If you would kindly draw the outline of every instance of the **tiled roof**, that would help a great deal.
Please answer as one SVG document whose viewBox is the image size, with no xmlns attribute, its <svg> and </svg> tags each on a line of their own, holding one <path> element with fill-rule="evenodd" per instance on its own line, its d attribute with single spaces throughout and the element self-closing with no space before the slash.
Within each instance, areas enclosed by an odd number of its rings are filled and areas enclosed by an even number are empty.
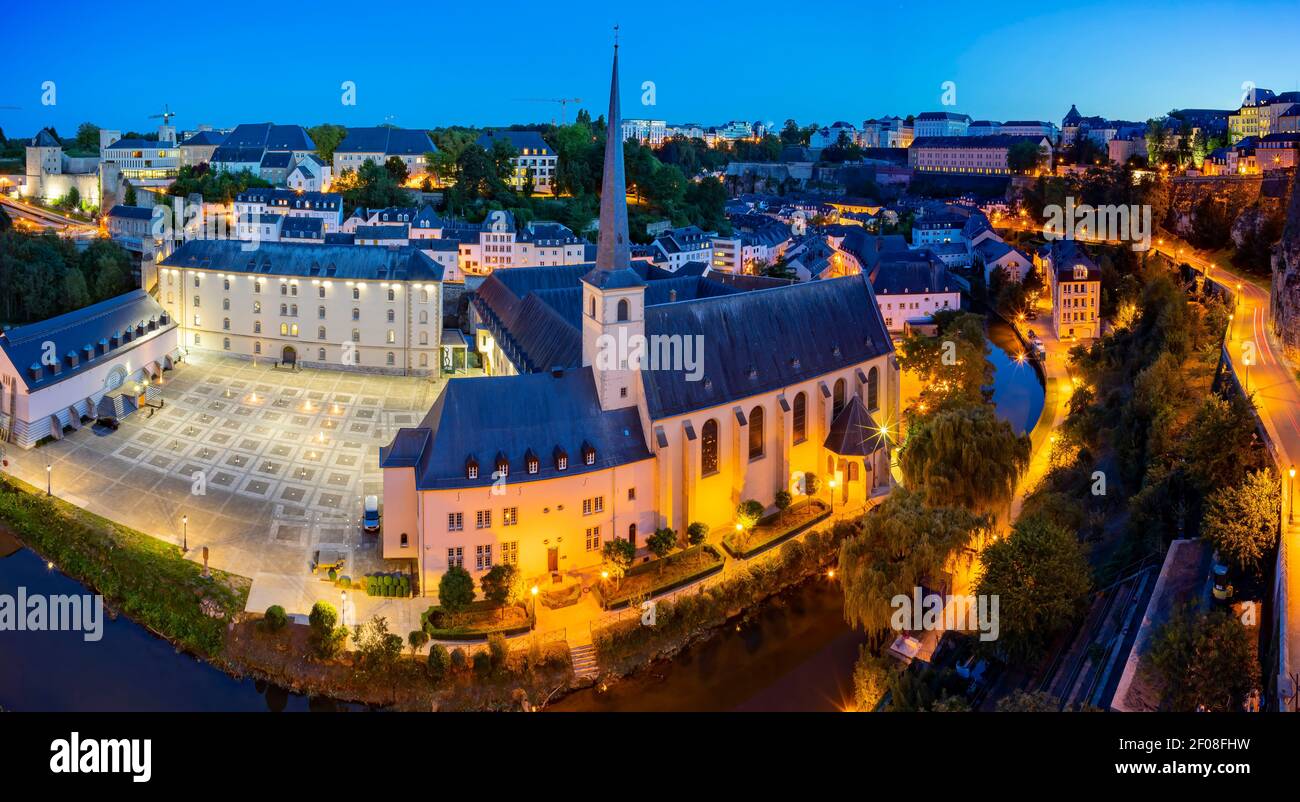
<svg viewBox="0 0 1300 802">
<path fill-rule="evenodd" d="M 346 137 L 335 149 L 334 153 L 379 153 L 386 156 L 419 155 L 438 150 L 426 131 L 399 128 L 388 126 L 348 128 Z"/>
<path fill-rule="evenodd" d="M 243 251 L 243 242 L 228 240 L 193 240 L 184 244 L 162 262 L 163 266 L 216 271 L 319 278 L 391 281 L 442 281 L 444 268 L 427 255 L 414 248 L 369 248 L 327 243 L 310 247 L 291 243 L 261 242 L 256 251 Z"/>
</svg>

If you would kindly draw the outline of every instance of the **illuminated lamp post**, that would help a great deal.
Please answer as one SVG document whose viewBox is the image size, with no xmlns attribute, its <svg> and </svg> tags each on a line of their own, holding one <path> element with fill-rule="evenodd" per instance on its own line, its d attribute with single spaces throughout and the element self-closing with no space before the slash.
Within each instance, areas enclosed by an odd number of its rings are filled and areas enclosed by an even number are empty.
<svg viewBox="0 0 1300 802">
<path fill-rule="evenodd" d="M 539 589 L 537 585 L 533 585 L 530 589 L 530 594 L 532 598 L 531 604 L 532 604 L 531 616 L 532 620 L 531 625 L 531 629 L 535 630 L 536 626 L 536 612 L 537 598 L 539 593 Z"/>
<path fill-rule="evenodd" d="M 831 478 L 828 482 L 828 486 L 830 490 L 831 511 L 833 519 L 835 507 L 835 490 L 837 483 L 835 479 Z"/>
<path fill-rule="evenodd" d="M 187 533 L 188 515 L 183 515 L 182 519 L 183 529 L 183 552 L 188 552 L 187 539 Z"/>
<path fill-rule="evenodd" d="M 1288 490 L 1289 499 L 1288 522 L 1291 523 L 1294 519 L 1293 515 L 1294 503 L 1294 481 L 1296 474 L 1296 470 L 1293 464 L 1288 471 L 1289 477 L 1289 492 Z"/>
<path fill-rule="evenodd" d="M 47 474 L 47 496 L 52 496 L 52 465 L 47 464 L 46 468 Z"/>
</svg>

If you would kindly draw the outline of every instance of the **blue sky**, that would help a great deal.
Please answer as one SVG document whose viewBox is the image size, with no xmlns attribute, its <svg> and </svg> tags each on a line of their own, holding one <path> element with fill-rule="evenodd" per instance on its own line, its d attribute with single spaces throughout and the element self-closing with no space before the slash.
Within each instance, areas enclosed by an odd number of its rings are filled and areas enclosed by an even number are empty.
<svg viewBox="0 0 1300 802">
<path fill-rule="evenodd" d="M 135 22 L 115 22 L 102 4 L 68 0 L 57 4 L 7 3 L 2 11 L 6 79 L 0 86 L 0 107 L 0 128 L 13 137 L 52 123 L 65 137 L 86 119 L 110 128 L 146 130 L 156 123 L 146 118 L 169 102 L 181 129 L 256 121 L 374 125 L 388 120 L 405 127 L 550 121 L 559 107 L 521 98 L 580 97 L 596 117 L 606 103 L 612 25 L 621 24 L 623 114 L 718 125 L 731 119 L 829 122 L 939 109 L 943 82 L 956 83 L 956 110 L 980 119 L 1050 119 L 1058 123 L 1073 102 L 1083 114 L 1142 120 L 1175 107 L 1236 108 L 1245 80 L 1276 91 L 1300 89 L 1300 4 L 1289 2 L 1079 2 L 1062 11 L 1034 2 L 797 3 L 762 0 L 657 0 L 651 3 L 533 1 L 365 3 L 320 0 L 297 9 L 241 0 L 125 8 Z M 642 82 L 655 82 L 656 106 L 640 104 Z M 357 105 L 341 104 L 343 81 L 357 85 Z M 55 84 L 56 105 L 41 105 L 42 83 Z"/>
</svg>

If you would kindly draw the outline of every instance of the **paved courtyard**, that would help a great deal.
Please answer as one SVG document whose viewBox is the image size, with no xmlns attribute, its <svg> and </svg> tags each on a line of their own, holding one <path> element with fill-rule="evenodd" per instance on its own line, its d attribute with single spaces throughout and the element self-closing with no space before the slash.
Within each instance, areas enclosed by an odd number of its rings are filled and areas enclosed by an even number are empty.
<svg viewBox="0 0 1300 802">
<path fill-rule="evenodd" d="M 297 372 L 220 356 L 195 353 L 163 378 L 163 408 L 144 408 L 125 418 L 117 431 L 87 427 L 30 451 L 8 448 L 9 471 L 36 486 L 45 486 L 48 464 L 54 494 L 102 515 L 179 545 L 186 531 L 190 559 L 200 560 L 203 545 L 210 549 L 210 564 L 254 579 L 254 599 L 265 609 L 268 589 L 278 588 L 274 600 L 293 612 L 331 586 L 308 578 L 312 553 L 323 546 L 343 549 L 348 555 L 345 573 L 356 577 L 375 570 L 394 569 L 380 559 L 375 536 L 364 536 L 359 525 L 364 495 L 383 495 L 377 450 L 401 427 L 417 425 L 435 398 L 444 380 L 305 369 Z"/>
</svg>

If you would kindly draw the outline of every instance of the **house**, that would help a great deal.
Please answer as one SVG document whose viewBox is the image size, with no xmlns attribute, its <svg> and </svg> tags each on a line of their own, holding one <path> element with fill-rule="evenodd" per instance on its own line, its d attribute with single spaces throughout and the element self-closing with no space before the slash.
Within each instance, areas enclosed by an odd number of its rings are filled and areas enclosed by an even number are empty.
<svg viewBox="0 0 1300 802">
<path fill-rule="evenodd" d="M 397 157 L 405 166 L 410 176 L 427 174 L 429 166 L 426 161 L 427 154 L 438 151 L 426 131 L 397 128 L 392 126 L 378 126 L 376 127 L 348 128 L 345 137 L 334 150 L 333 166 L 339 173 L 349 169 L 355 171 L 367 160 L 384 166 L 390 158 Z"/>
<path fill-rule="evenodd" d="M 1026 172 L 1025 168 L 1012 168 L 1010 150 L 1023 143 L 1030 143 L 1039 150 L 1039 164 L 1050 170 L 1052 155 L 1052 145 L 1046 137 L 1024 137 L 1001 134 L 992 136 L 967 136 L 917 137 L 908 150 L 909 167 L 918 172 L 955 173 L 978 175 L 1008 175 Z"/>
<path fill-rule="evenodd" d="M 946 242 L 960 242 L 967 223 L 967 218 L 947 209 L 938 211 L 928 211 L 914 221 L 912 229 L 912 245 L 917 247 L 933 245 Z"/>
<path fill-rule="evenodd" d="M 850 122 L 838 121 L 828 127 L 824 126 L 815 132 L 811 137 L 810 144 L 812 148 L 826 148 L 839 144 L 842 135 L 849 144 L 857 144 L 859 137 L 857 130 Z"/>
<path fill-rule="evenodd" d="M 216 149 L 223 143 L 227 134 L 211 130 L 200 130 L 180 143 L 180 166 L 194 166 L 210 162 Z"/>
<path fill-rule="evenodd" d="M 690 262 L 699 262 L 707 264 L 711 261 L 715 233 L 704 231 L 697 226 L 691 225 L 684 227 L 672 229 L 656 236 L 652 242 L 653 261 L 671 272 Z"/>
<path fill-rule="evenodd" d="M 762 214 L 748 213 L 729 216 L 733 232 L 731 237 L 712 237 L 712 267 L 718 271 L 734 273 L 752 273 L 761 265 L 770 265 L 781 259 L 792 241 L 791 229 L 789 225 Z"/>
<path fill-rule="evenodd" d="M 476 344 L 492 376 L 448 381 L 419 426 L 401 429 L 380 453 L 385 511 L 381 540 L 383 557 L 411 561 L 423 593 L 430 593 L 448 567 L 459 566 L 479 578 L 498 563 L 515 565 L 526 582 L 596 582 L 605 544 L 617 538 L 643 549 L 648 535 L 664 527 L 683 534 L 693 522 L 714 530 L 732 528 L 737 500 L 750 499 L 773 511 L 777 491 L 800 490 L 808 473 L 822 477 L 838 503 L 854 505 L 888 492 L 899 382 L 893 347 L 864 275 L 742 292 L 696 275 L 674 275 L 630 258 L 615 51 L 596 264 L 496 271 L 475 292 Z M 655 343 L 692 343 L 694 371 L 681 360 L 632 357 L 624 348 L 644 337 Z"/>
<path fill-rule="evenodd" d="M 869 273 L 870 282 L 886 326 L 892 334 L 901 334 L 905 329 L 907 324 L 928 321 L 933 314 L 940 311 L 961 309 L 961 287 L 954 279 L 940 258 L 928 248 L 901 253 L 896 251 L 884 253 Z"/>
<path fill-rule="evenodd" d="M 972 120 L 969 115 L 950 112 L 926 112 L 914 117 L 913 127 L 915 139 L 941 137 L 960 137 L 967 136 Z"/>
<path fill-rule="evenodd" d="M 641 144 L 657 148 L 667 137 L 666 121 L 661 120 L 639 119 L 629 119 L 623 121 L 621 132 L 623 141 L 635 140 Z"/>
<path fill-rule="evenodd" d="M 332 369 L 417 375 L 436 373 L 439 365 L 439 340 L 442 330 L 442 266 L 422 251 L 408 247 L 380 248 L 324 243 L 262 242 L 251 252 L 236 240 L 195 240 L 187 242 L 160 263 L 158 295 L 164 309 L 179 323 L 182 345 L 249 359 L 265 359 L 287 364 Z"/>
<path fill-rule="evenodd" d="M 268 153 L 289 153 L 293 163 L 316 151 L 316 147 L 306 129 L 299 125 L 277 125 L 272 123 L 238 124 L 211 154 L 210 165 L 215 170 L 234 172 L 247 170 L 260 177 L 263 161 Z M 283 169 L 287 172 L 291 164 L 286 164 Z M 273 159 L 271 164 L 280 164 L 279 160 Z"/>
<path fill-rule="evenodd" d="M 130 414 L 147 400 L 156 401 L 158 389 L 149 383 L 180 358 L 177 321 L 141 288 L 44 321 L 11 328 L 0 334 L 0 439 L 28 449 L 47 439 L 61 439 L 66 429 L 77 429 L 99 416 L 120 418 Z"/>
<path fill-rule="evenodd" d="M 1101 335 L 1100 305 L 1101 295 L 1101 275 L 1099 267 L 1075 240 L 1057 240 L 1045 244 L 1034 255 L 1034 267 L 1045 279 L 1052 308 L 1052 326 L 1058 339 L 1095 339 Z"/>
<path fill-rule="evenodd" d="M 332 167 L 326 164 L 315 154 L 308 154 L 294 165 L 286 174 L 284 182 L 287 188 L 300 192 L 322 192 L 327 191 L 332 179 Z"/>
<path fill-rule="evenodd" d="M 1009 276 L 1018 282 L 1023 282 L 1033 266 L 1033 260 L 1022 251 L 1005 243 L 999 239 L 985 239 L 973 247 L 973 258 L 983 265 L 986 284 L 990 281 L 994 272 L 1000 268 L 1005 270 Z"/>
<path fill-rule="evenodd" d="M 246 240 L 260 237 L 264 232 L 256 229 L 258 225 L 265 225 L 273 215 L 288 216 L 313 217 L 321 219 L 323 233 L 329 233 L 339 230 L 343 220 L 343 199 L 341 194 L 300 191 L 281 188 L 252 188 L 236 195 L 233 209 L 239 238 Z"/>
<path fill-rule="evenodd" d="M 118 204 L 112 207 L 106 218 L 106 229 L 111 239 L 126 249 L 135 253 L 152 253 L 154 243 L 153 228 L 153 209 Z"/>
<path fill-rule="evenodd" d="M 498 140 L 506 142 L 517 154 L 512 160 L 515 169 L 508 183 L 518 191 L 530 186 L 535 193 L 552 194 L 559 157 L 537 131 L 525 131 L 501 130 L 484 132 L 475 143 L 490 153 Z"/>
</svg>

